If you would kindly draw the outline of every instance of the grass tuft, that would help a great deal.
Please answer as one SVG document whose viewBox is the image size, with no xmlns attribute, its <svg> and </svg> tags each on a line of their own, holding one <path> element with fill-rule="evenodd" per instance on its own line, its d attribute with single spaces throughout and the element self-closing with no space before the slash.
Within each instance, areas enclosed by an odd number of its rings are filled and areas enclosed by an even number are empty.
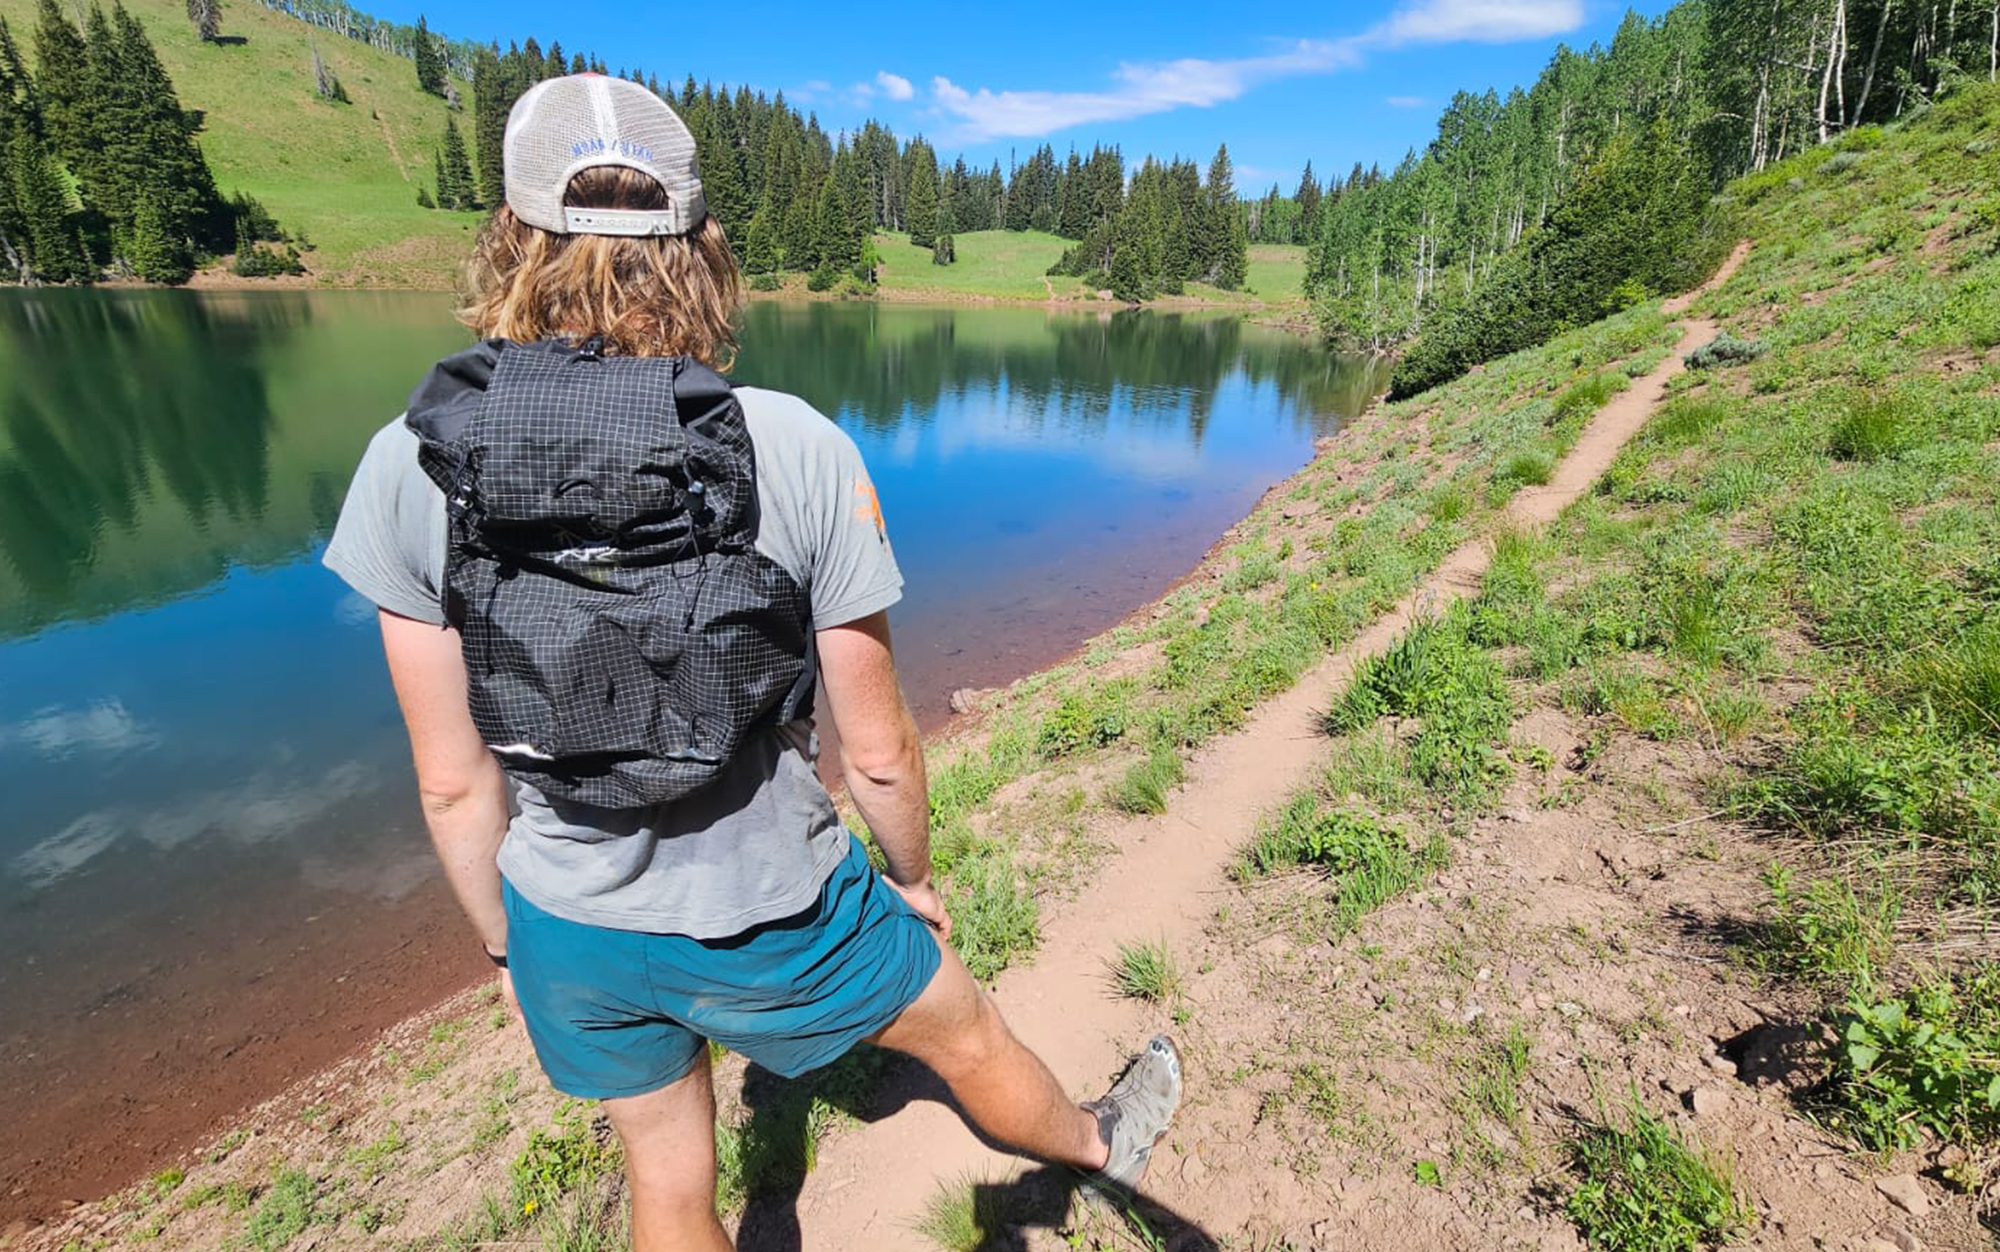
<svg viewBox="0 0 2000 1252">
<path fill-rule="evenodd" d="M 1164 941 L 1121 944 L 1112 969 L 1114 984 L 1121 995 L 1153 1003 L 1163 1003 L 1179 995 L 1182 985 L 1182 975 Z"/>
<path fill-rule="evenodd" d="M 916 1230 L 944 1252 L 976 1252 L 994 1245 L 1004 1232 L 997 1190 L 977 1179 L 968 1177 L 942 1187 L 931 1197 L 916 1224 Z"/>
<path fill-rule="evenodd" d="M 1131 766 L 1112 789 L 1108 798 L 1114 808 L 1130 814 L 1158 814 L 1167 811 L 1169 792 L 1184 778 L 1184 765 L 1179 751 L 1170 743 L 1162 743 L 1155 746 L 1146 757 Z"/>
<path fill-rule="evenodd" d="M 1570 1163 L 1577 1182 L 1566 1203 L 1566 1211 L 1588 1244 L 1605 1252 L 1693 1252 L 1722 1245 L 1748 1225 L 1752 1215 L 1727 1173 L 1668 1123 L 1646 1111 L 1634 1092 L 1625 1125 L 1600 1124 L 1588 1128 L 1570 1143 Z"/>
</svg>

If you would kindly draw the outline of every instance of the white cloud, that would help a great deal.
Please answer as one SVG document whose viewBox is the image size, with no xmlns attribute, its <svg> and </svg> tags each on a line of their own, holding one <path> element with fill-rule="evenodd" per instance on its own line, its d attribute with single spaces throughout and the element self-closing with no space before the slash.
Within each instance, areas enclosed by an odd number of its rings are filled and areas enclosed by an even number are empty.
<svg viewBox="0 0 2000 1252">
<path fill-rule="evenodd" d="M 1573 30 L 1584 22 L 1583 0 L 1412 0 L 1363 33 L 1332 40 L 1303 39 L 1284 44 L 1266 55 L 1229 59 L 1183 58 L 1164 62 L 1120 64 L 1103 91 L 969 90 L 943 76 L 933 77 L 930 88 L 938 109 L 960 123 L 954 141 L 972 142 L 1011 137 L 1033 137 L 1084 124 L 1120 121 L 1187 107 L 1206 108 L 1238 98 L 1262 83 L 1291 77 L 1329 73 L 1357 65 L 1369 49 L 1460 42 L 1494 43 L 1543 38 Z M 907 86 L 907 81 L 885 73 L 877 79 L 895 99 L 890 79 Z M 1392 97 L 1390 103 L 1400 107 L 1419 107 L 1416 97 Z"/>
<path fill-rule="evenodd" d="M 1426 103 L 1424 97 L 1401 95 L 1392 95 L 1384 99 L 1384 103 L 1394 108 L 1403 109 L 1414 109 L 1423 107 Z"/>
<path fill-rule="evenodd" d="M 105 753 L 116 753 L 152 747 L 158 737 L 135 719 L 119 700 L 99 702 L 81 709 L 46 708 L 13 725 L 0 725 L 0 744 L 21 743 L 51 758 L 61 759 L 81 750 Z"/>
<path fill-rule="evenodd" d="M 1583 0 L 1420 0 L 1402 7 L 1370 33 L 1371 41 L 1386 44 L 1473 42 L 1497 43 L 1550 37 L 1576 29 L 1584 20 Z"/>
<path fill-rule="evenodd" d="M 909 79 L 885 70 L 877 73 L 875 81 L 884 96 L 895 101 L 908 101 L 915 96 L 915 88 Z"/>
<path fill-rule="evenodd" d="M 943 76 L 932 79 L 933 94 L 940 108 L 960 121 L 964 140 L 1036 136 L 1087 123 L 1125 120 L 1185 107 L 1208 107 L 1237 98 L 1260 82 L 1307 73 L 1323 73 L 1355 63 L 1358 55 L 1352 40 L 1335 42 L 1302 40 L 1266 56 L 1219 60 L 1187 58 L 1157 63 L 1125 63 L 1118 67 L 1109 90 L 1088 92 L 966 90 Z"/>
</svg>

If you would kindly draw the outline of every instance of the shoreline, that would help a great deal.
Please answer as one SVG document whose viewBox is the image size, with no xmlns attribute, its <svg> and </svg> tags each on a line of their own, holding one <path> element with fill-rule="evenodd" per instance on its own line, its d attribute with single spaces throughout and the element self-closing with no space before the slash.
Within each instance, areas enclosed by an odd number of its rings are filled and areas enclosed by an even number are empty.
<svg viewBox="0 0 2000 1252">
<path fill-rule="evenodd" d="M 147 1093 L 155 1112 L 178 1105 L 189 1112 L 148 1134 L 125 1134 L 114 1143 L 70 1135 L 66 1156 L 73 1164 L 99 1157 L 102 1166 L 75 1170 L 58 1184 L 36 1184 L 34 1170 L 56 1152 L 38 1157 L 0 1206 L 0 1248 L 11 1248 L 13 1234 L 59 1222 L 175 1164 L 195 1161 L 241 1129 L 260 1135 L 287 1121 L 286 1110 L 312 1103 L 306 1093 L 325 1090 L 330 1075 L 366 1066 L 390 1039 L 464 1010 L 467 997 L 482 995 L 488 984 L 484 964 L 471 959 L 454 940 L 462 922 L 442 890 L 428 890 L 408 931 L 373 963 L 341 963 L 339 983 L 358 982 L 372 970 L 384 978 L 335 1013 L 320 1003 L 272 1004 L 260 1030 L 215 1056 L 181 1055 L 182 1074 L 163 1091 Z M 1381 400 L 1378 395 L 1334 433 L 1316 438 L 1307 459 L 1267 485 L 1203 547 L 1198 557 L 1116 616 L 1084 629 L 1062 650 L 1035 650 L 1021 669 L 967 677 L 975 682 L 953 687 L 972 696 L 965 709 L 921 717 L 926 752 L 935 752 L 982 727 L 992 695 L 1072 664 L 1108 636 L 1148 618 L 1181 589 L 1214 575 L 1219 555 L 1238 539 L 1242 527 L 1339 443 L 1340 433 L 1374 413 Z M 156 1075 L 165 1055 L 156 1053 L 125 1068 Z M 88 1109 L 76 1109 L 71 1125 L 91 1123 Z M 220 1067 L 232 1055 L 238 1059 L 232 1075 Z M 822 762 L 832 759 L 833 741 L 829 733 Z"/>
</svg>

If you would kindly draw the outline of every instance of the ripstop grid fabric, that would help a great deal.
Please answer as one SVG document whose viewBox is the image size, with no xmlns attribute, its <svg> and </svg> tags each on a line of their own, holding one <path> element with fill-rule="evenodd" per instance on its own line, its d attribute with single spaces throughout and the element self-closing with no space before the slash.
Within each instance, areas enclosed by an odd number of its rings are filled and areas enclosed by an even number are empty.
<svg viewBox="0 0 2000 1252">
<path fill-rule="evenodd" d="M 433 452 L 453 523 L 446 613 L 461 629 L 474 721 L 507 770 L 548 794 L 602 807 L 633 808 L 678 799 L 713 780 L 752 726 L 803 715 L 811 703 L 810 605 L 791 574 L 756 550 L 755 457 L 739 406 L 713 372 L 681 359 L 600 358 L 555 344 L 504 348 L 479 411 L 455 446 Z M 700 412 L 681 412 L 676 379 L 723 401 Z"/>
</svg>

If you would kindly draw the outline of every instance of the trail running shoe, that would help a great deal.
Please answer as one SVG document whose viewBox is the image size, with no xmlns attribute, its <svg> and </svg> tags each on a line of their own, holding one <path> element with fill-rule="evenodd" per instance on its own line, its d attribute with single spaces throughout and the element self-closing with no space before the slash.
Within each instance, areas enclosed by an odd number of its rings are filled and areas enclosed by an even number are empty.
<svg viewBox="0 0 2000 1252">
<path fill-rule="evenodd" d="M 1155 1035 L 1104 1097 L 1082 1105 L 1097 1117 L 1101 1134 L 1110 1149 L 1107 1165 L 1087 1180 L 1091 1191 L 1130 1194 L 1146 1173 L 1152 1149 L 1166 1133 L 1182 1096 L 1182 1067 L 1177 1047 L 1169 1035 Z"/>
</svg>

